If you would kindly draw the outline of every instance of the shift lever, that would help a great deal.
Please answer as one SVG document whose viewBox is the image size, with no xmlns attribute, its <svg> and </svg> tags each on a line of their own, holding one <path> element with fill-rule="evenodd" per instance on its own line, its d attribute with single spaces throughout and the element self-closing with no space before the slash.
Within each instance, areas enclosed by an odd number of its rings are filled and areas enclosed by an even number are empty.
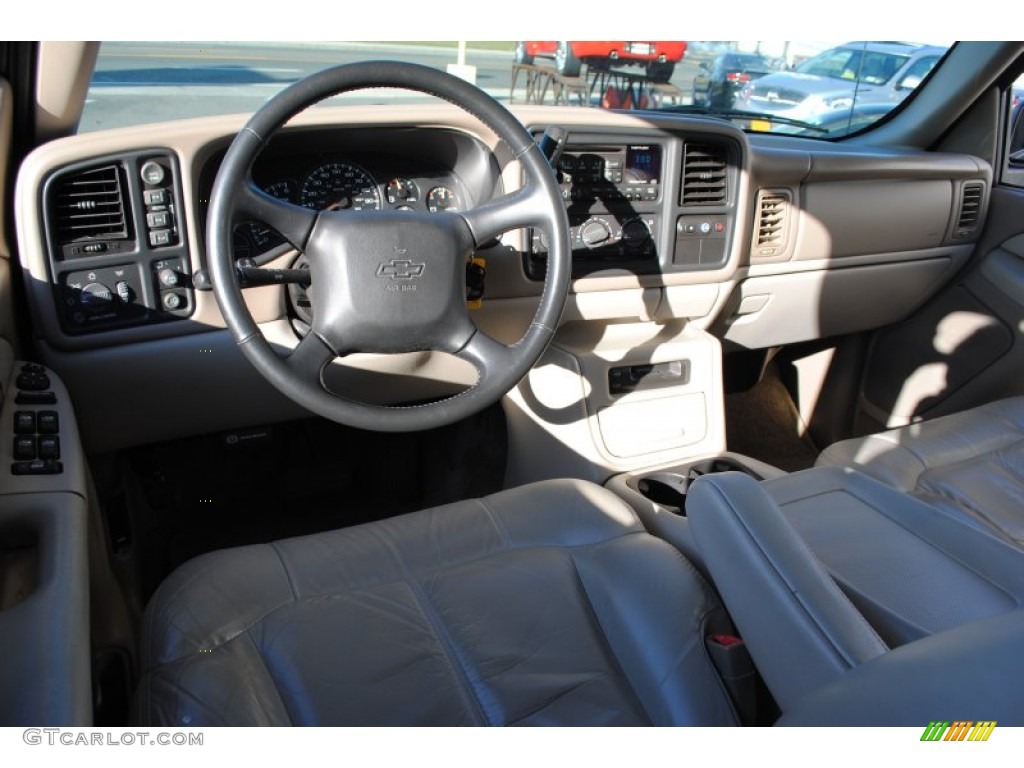
<svg viewBox="0 0 1024 768">
<path fill-rule="evenodd" d="M 566 145 L 567 139 L 569 134 L 568 130 L 559 126 L 552 125 L 547 127 L 543 134 L 537 141 L 538 146 L 553 168 L 557 170 L 557 163 Z"/>
</svg>

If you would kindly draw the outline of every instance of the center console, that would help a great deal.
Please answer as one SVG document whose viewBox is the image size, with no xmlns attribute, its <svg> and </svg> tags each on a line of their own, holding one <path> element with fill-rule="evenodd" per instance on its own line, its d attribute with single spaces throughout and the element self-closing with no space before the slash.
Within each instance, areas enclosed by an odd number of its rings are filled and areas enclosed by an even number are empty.
<svg viewBox="0 0 1024 768">
<path fill-rule="evenodd" d="M 678 128 L 652 129 L 640 123 L 614 130 L 590 131 L 569 127 L 563 153 L 555 163 L 555 172 L 568 218 L 573 279 L 586 278 L 576 285 L 573 314 L 565 317 L 547 354 L 508 397 L 510 439 L 525 447 L 511 452 L 507 481 L 512 484 L 553 476 L 583 477 L 600 482 L 620 473 L 642 473 L 651 468 L 680 466 L 696 457 L 717 456 L 725 451 L 724 416 L 720 343 L 705 328 L 719 298 L 720 284 L 729 280 L 740 260 L 736 243 L 748 198 L 744 181 L 745 143 L 742 134 L 712 121 L 680 121 Z M 545 278 L 550 246 L 543 231 L 530 231 L 522 257 L 525 276 L 536 281 Z M 632 282 L 631 276 L 651 278 Z"/>
<path fill-rule="evenodd" d="M 574 279 L 607 270 L 627 271 L 638 275 L 721 268 L 727 262 L 735 219 L 740 148 L 726 137 L 711 135 L 677 137 L 664 134 L 624 134 L 609 142 L 609 136 L 572 132 L 564 153 L 559 158 L 556 171 L 569 220 Z M 525 272 L 533 280 L 544 279 L 549 246 L 544 232 L 532 230 L 524 259 Z"/>
<path fill-rule="evenodd" d="M 626 268 L 637 273 L 658 272 L 657 234 L 664 175 L 664 149 L 662 143 L 637 143 L 618 145 L 570 145 L 558 162 L 557 173 L 569 217 L 574 276 L 587 274 L 608 267 Z M 526 263 L 527 272 L 532 279 L 543 279 L 548 249 L 546 238 L 538 229 L 531 232 L 531 248 Z"/>
</svg>

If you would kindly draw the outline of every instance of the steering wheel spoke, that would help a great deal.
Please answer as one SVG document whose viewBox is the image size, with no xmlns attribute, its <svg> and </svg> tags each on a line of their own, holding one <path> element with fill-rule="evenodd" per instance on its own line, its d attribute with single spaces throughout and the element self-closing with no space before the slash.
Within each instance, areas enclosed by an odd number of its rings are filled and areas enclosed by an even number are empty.
<svg viewBox="0 0 1024 768">
<path fill-rule="evenodd" d="M 306 381 L 320 382 L 323 369 L 338 355 L 315 333 L 311 331 L 303 337 L 299 343 L 284 360 L 287 367 L 292 373 Z"/>
<path fill-rule="evenodd" d="M 285 240 L 300 252 L 304 252 L 311 233 L 319 216 L 319 212 L 273 197 L 255 185 L 250 178 L 241 187 L 237 205 L 237 212 L 240 218 L 248 218 L 255 219 L 268 225 L 281 235 Z"/>
<path fill-rule="evenodd" d="M 510 347 L 497 341 L 484 332 L 478 329 L 461 349 L 455 352 L 455 356 L 471 364 L 480 372 L 481 378 L 487 376 L 488 372 L 501 371 L 514 362 L 514 347 Z"/>
<path fill-rule="evenodd" d="M 521 189 L 484 204 L 471 209 L 460 214 L 466 223 L 472 236 L 474 245 L 479 246 L 506 232 L 522 228 L 543 226 L 549 219 L 550 204 L 540 189 L 534 186 L 527 185 Z"/>
</svg>

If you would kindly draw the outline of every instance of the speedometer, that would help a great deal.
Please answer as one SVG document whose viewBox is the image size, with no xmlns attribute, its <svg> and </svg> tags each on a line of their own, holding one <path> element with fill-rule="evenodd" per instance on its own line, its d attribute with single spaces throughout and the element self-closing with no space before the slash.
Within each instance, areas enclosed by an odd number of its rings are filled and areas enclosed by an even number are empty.
<svg viewBox="0 0 1024 768">
<path fill-rule="evenodd" d="M 300 191 L 300 202 L 303 206 L 316 210 L 375 210 L 381 208 L 380 193 L 376 181 L 363 169 L 351 163 L 328 163 L 317 168 L 310 173 L 305 180 Z"/>
</svg>

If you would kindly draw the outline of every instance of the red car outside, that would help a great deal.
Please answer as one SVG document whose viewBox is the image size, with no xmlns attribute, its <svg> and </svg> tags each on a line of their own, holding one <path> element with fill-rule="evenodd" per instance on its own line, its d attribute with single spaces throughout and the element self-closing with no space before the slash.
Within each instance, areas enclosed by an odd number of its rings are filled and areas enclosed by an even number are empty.
<svg viewBox="0 0 1024 768">
<path fill-rule="evenodd" d="M 651 81 L 664 82 L 669 80 L 676 64 L 685 54 L 688 43 L 680 41 L 518 41 L 516 47 L 515 62 L 525 64 L 533 64 L 535 57 L 554 57 L 555 68 L 559 74 L 568 77 L 579 76 L 583 63 L 594 67 L 607 68 L 613 64 L 627 64 L 644 66 Z"/>
</svg>

